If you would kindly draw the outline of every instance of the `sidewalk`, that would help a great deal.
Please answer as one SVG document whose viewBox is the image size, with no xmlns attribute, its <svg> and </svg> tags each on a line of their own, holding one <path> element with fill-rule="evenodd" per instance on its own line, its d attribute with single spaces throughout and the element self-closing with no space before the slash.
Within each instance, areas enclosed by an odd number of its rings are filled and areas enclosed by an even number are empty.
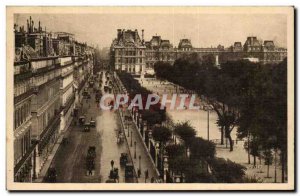
<svg viewBox="0 0 300 196">
<path fill-rule="evenodd" d="M 67 134 L 69 130 L 67 128 L 67 131 L 62 132 L 59 136 L 59 137 L 54 145 L 52 150 L 48 156 L 47 159 L 44 164 L 40 172 L 39 176 L 34 182 L 38 183 L 42 183 L 44 178 L 45 177 L 55 155 L 60 146 L 63 139 L 65 135 L 66 134 Z M 72 120 L 71 122 L 73 122 Z"/>
<path fill-rule="evenodd" d="M 129 126 L 129 138 L 128 135 L 128 130 L 126 126 L 124 124 L 124 112 L 121 117 L 121 111 L 119 111 L 120 116 L 124 128 L 124 132 L 127 140 L 130 152 L 133 162 L 134 167 L 136 171 L 137 174 L 139 169 L 140 169 L 141 173 L 140 178 L 138 178 L 138 182 L 141 183 L 150 183 L 152 176 L 156 181 L 159 177 L 158 172 L 152 160 L 140 135 L 137 129 L 134 121 L 131 122 Z M 148 177 L 149 178 L 145 179 L 145 171 L 148 170 Z M 131 135 L 132 133 L 132 137 L 131 139 Z M 136 148 L 135 146 L 136 143 Z"/>
</svg>

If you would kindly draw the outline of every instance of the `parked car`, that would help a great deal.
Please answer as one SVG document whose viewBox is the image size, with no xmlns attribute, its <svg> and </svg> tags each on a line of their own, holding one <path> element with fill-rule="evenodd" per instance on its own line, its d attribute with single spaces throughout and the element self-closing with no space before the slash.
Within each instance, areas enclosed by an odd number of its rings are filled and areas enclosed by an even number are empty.
<svg viewBox="0 0 300 196">
<path fill-rule="evenodd" d="M 132 163 L 126 163 L 125 168 L 125 178 L 134 178 L 134 168 Z"/>
<path fill-rule="evenodd" d="M 128 154 L 126 153 L 121 153 L 120 161 L 120 165 L 123 166 L 125 166 L 127 164 L 128 160 Z"/>
<path fill-rule="evenodd" d="M 90 123 L 91 128 L 92 127 L 96 127 L 96 121 L 95 120 L 91 120 Z"/>
<path fill-rule="evenodd" d="M 85 121 L 85 116 L 80 116 L 79 119 L 79 123 L 80 125 L 84 125 Z"/>
<path fill-rule="evenodd" d="M 90 123 L 85 123 L 84 126 L 84 130 L 85 132 L 89 132 L 90 130 Z"/>
<path fill-rule="evenodd" d="M 52 167 L 51 166 L 48 170 L 46 180 L 46 182 L 53 183 L 57 182 L 56 181 L 57 174 L 56 173 L 56 169 Z"/>
</svg>

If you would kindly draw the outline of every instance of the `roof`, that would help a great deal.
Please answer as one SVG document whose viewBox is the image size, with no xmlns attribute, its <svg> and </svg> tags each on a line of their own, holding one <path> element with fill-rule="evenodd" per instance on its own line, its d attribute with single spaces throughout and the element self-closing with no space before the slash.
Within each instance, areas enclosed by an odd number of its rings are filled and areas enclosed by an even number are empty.
<svg viewBox="0 0 300 196">
<path fill-rule="evenodd" d="M 178 48 L 192 48 L 191 40 L 189 39 L 181 39 L 179 43 Z"/>
<path fill-rule="evenodd" d="M 138 46 L 142 45 L 142 40 L 141 40 L 137 30 L 126 30 L 126 32 L 123 28 L 123 30 L 118 30 L 118 34 L 117 38 L 113 41 L 113 46 L 120 46 L 129 45 L 134 44 L 132 45 Z"/>
</svg>

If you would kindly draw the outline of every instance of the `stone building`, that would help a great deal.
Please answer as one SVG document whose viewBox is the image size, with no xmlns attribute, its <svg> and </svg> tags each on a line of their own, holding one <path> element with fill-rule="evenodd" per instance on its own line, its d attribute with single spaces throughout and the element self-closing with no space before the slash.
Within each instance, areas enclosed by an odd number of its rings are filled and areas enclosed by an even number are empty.
<svg viewBox="0 0 300 196">
<path fill-rule="evenodd" d="M 144 41 L 144 32 L 142 29 L 142 37 L 140 37 L 137 30 L 124 30 L 118 29 L 117 32 L 117 38 L 113 40 L 111 47 L 111 64 L 114 68 L 116 70 L 122 70 L 134 74 L 132 75 L 141 76 L 145 73 L 145 53 L 146 47 Z"/>
<path fill-rule="evenodd" d="M 71 123 L 75 108 L 75 99 L 77 94 L 77 101 L 80 102 L 78 90 L 83 87 L 92 70 L 93 62 L 93 48 L 75 41 L 72 34 L 62 32 L 51 34 L 42 29 L 39 22 L 38 28 L 34 28 L 34 23 L 31 17 L 27 22 L 27 31 L 23 26 L 19 27 L 15 24 L 15 47 L 14 70 L 14 178 L 16 182 L 29 182 L 44 178 L 42 175 L 42 170 L 47 170 L 45 164 L 55 145 L 58 145 L 58 139 Z"/>
<path fill-rule="evenodd" d="M 124 30 L 118 29 L 117 38 L 113 40 L 110 52 L 110 64 L 113 69 L 126 71 L 135 75 L 140 76 L 146 74 L 154 74 L 154 64 L 159 61 L 170 63 L 172 65 L 176 59 L 188 56 L 196 53 L 199 58 L 210 55 L 215 59 L 214 64 L 218 66 L 222 63 L 229 61 L 234 61 L 244 59 L 255 62 L 260 62 L 264 64 L 273 63 L 278 63 L 287 57 L 287 49 L 276 47 L 272 40 L 267 40 L 263 42 L 257 39 L 257 37 L 252 36 L 247 38 L 244 44 L 241 42 L 236 42 L 231 46 L 227 48 L 221 45 L 214 47 L 203 47 L 199 48 L 193 47 L 191 39 L 181 39 L 177 47 L 173 47 L 169 40 L 164 40 L 159 35 L 152 36 L 151 40 L 144 42 L 144 32 L 142 29 L 142 39 L 138 36 L 138 31 Z"/>
<path fill-rule="evenodd" d="M 31 88 L 32 82 L 30 67 L 30 63 L 25 60 L 14 62 L 14 131 L 14 165 L 15 181 L 26 182 L 31 182 L 33 176 L 32 169 L 32 163 L 34 154 L 34 150 L 35 146 L 32 142 L 31 137 L 32 133 L 31 122 L 31 101 L 33 94 L 33 89 Z"/>
<path fill-rule="evenodd" d="M 173 64 L 175 60 L 174 51 L 173 45 L 171 44 L 169 40 L 165 40 L 161 39 L 161 36 L 157 36 L 157 34 L 155 37 L 154 35 L 150 41 L 145 43 L 146 47 L 145 56 L 146 54 L 146 72 L 150 72 L 150 74 L 152 69 L 153 71 L 154 65 L 157 61 L 168 62 L 168 63 Z"/>
</svg>

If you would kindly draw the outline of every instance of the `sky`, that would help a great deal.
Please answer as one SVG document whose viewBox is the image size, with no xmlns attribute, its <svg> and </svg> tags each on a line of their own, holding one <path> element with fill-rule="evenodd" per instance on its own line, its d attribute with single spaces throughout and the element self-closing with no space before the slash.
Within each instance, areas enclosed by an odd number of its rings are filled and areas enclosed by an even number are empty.
<svg viewBox="0 0 300 196">
<path fill-rule="evenodd" d="M 230 46 L 237 41 L 244 43 L 248 36 L 256 36 L 261 40 L 273 40 L 277 46 L 283 47 L 287 47 L 287 20 L 286 15 L 276 14 L 190 14 L 186 13 L 184 14 L 90 14 L 15 14 L 14 21 L 17 25 L 26 27 L 26 21 L 31 15 L 36 27 L 40 19 L 43 30 L 46 25 L 47 31 L 56 32 L 61 31 L 75 34 L 75 39 L 81 42 L 86 42 L 90 45 L 102 47 L 110 47 L 112 41 L 117 35 L 117 29 L 125 29 L 138 30 L 141 37 L 141 30 L 144 29 L 144 33 L 145 41 L 149 41 L 153 35 L 159 35 L 164 39 L 170 40 L 174 47 L 177 47 L 180 39 L 184 38 L 191 39 L 193 47 L 215 47 L 220 44 L 226 47 Z"/>
</svg>

